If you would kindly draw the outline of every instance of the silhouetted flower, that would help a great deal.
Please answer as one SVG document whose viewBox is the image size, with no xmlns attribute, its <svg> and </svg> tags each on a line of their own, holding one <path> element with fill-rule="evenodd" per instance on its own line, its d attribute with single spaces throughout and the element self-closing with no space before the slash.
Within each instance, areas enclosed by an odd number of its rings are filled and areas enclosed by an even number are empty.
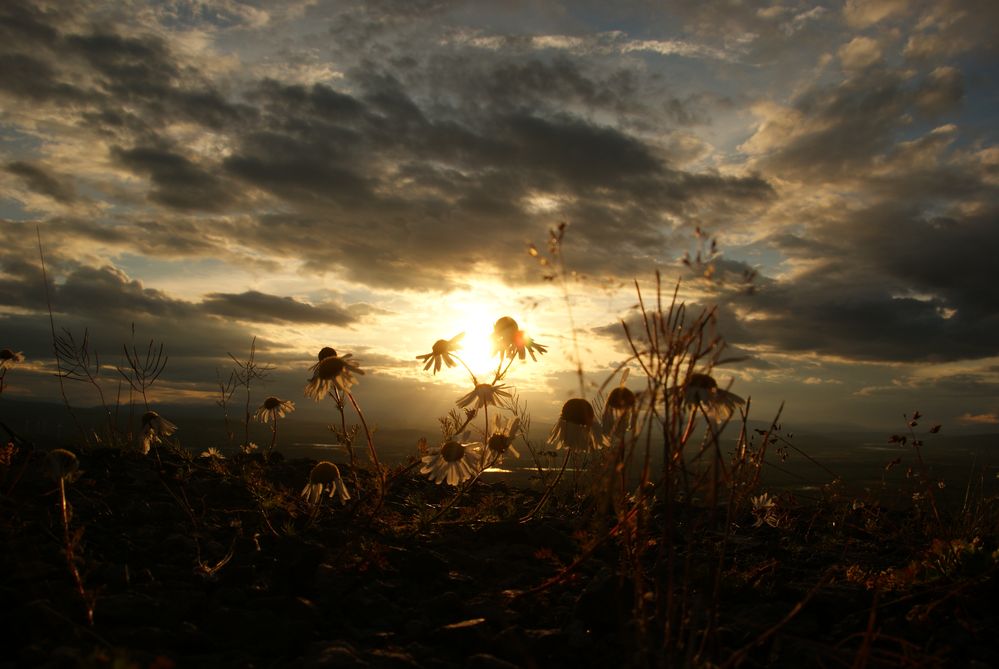
<svg viewBox="0 0 999 669">
<path fill-rule="evenodd" d="M 766 524 L 776 528 L 779 524 L 779 518 L 776 512 L 776 500 L 768 493 L 764 492 L 760 495 L 751 497 L 750 500 L 752 507 L 751 511 L 755 519 L 753 527 L 759 527 Z"/>
<path fill-rule="evenodd" d="M 0 351 L 0 369 L 8 368 L 14 364 L 20 363 L 24 361 L 24 356 L 22 352 L 15 352 L 11 349 L 5 348 Z"/>
<path fill-rule="evenodd" d="M 684 403 L 696 406 L 700 405 L 709 416 L 716 420 L 727 418 L 740 405 L 744 404 L 744 400 L 735 394 L 720 388 L 714 378 L 707 374 L 693 373 L 688 379 L 682 390 Z"/>
<path fill-rule="evenodd" d="M 435 375 L 441 368 L 442 362 L 449 368 L 455 367 L 457 364 L 450 354 L 459 348 L 459 344 L 464 336 L 463 332 L 448 340 L 437 340 L 434 344 L 430 353 L 421 355 L 416 358 L 426 363 L 423 369 L 426 372 L 433 365 Z"/>
<path fill-rule="evenodd" d="M 565 402 L 561 411 L 560 418 L 550 433 L 547 443 L 559 449 L 565 446 L 573 450 L 586 450 L 592 447 L 600 447 L 600 429 L 595 418 L 595 413 L 589 401 L 581 398 L 574 398 Z"/>
<path fill-rule="evenodd" d="M 314 466 L 310 472 L 308 482 L 301 492 L 301 496 L 306 498 L 309 503 L 316 504 L 320 501 L 323 491 L 328 488 L 330 497 L 336 494 L 342 503 L 350 499 L 350 495 L 341 477 L 339 469 L 335 464 L 329 461 L 321 461 Z"/>
<path fill-rule="evenodd" d="M 517 356 L 522 360 L 526 360 L 526 354 L 530 354 L 532 360 L 537 361 L 536 354 L 543 354 L 547 352 L 547 347 L 537 343 L 525 332 L 519 328 L 518 324 L 513 318 L 504 316 L 498 319 L 494 325 L 494 330 L 492 335 L 493 343 L 493 352 L 499 354 L 501 359 L 505 358 L 512 359 Z"/>
<path fill-rule="evenodd" d="M 474 403 L 473 409 L 481 408 L 485 406 L 492 405 L 496 406 L 505 399 L 511 399 L 510 393 L 504 389 L 506 385 L 498 385 L 482 383 L 476 385 L 472 391 L 458 399 L 456 403 L 459 407 L 464 408 Z"/>
<path fill-rule="evenodd" d="M 508 452 L 519 458 L 520 454 L 512 444 L 520 431 L 520 421 L 518 416 L 509 421 L 506 417 L 496 414 L 493 429 L 486 443 L 486 454 L 490 465 L 500 463 L 504 455 Z"/>
<path fill-rule="evenodd" d="M 481 443 L 462 443 L 456 440 L 448 440 L 437 453 L 428 455 L 421 458 L 423 465 L 420 472 L 428 475 L 431 480 L 438 484 L 446 482 L 450 485 L 455 486 L 472 477 L 481 463 Z"/>
<path fill-rule="evenodd" d="M 334 384 L 342 390 L 346 391 L 357 382 L 353 374 L 364 374 L 355 361 L 351 360 L 351 353 L 344 356 L 331 355 L 320 360 L 313 368 L 313 376 L 308 382 L 305 388 L 305 395 L 319 401 L 323 399 L 330 391 Z"/>
<path fill-rule="evenodd" d="M 143 414 L 141 421 L 142 423 L 142 453 L 147 455 L 153 443 L 161 443 L 163 437 L 170 436 L 177 430 L 177 426 L 171 422 L 163 418 L 156 411 L 148 411 Z"/>
<path fill-rule="evenodd" d="M 283 400 L 274 396 L 268 396 L 256 411 L 254 415 L 255 419 L 261 422 L 272 422 L 282 417 L 295 410 L 294 402 L 290 400 Z"/>
<path fill-rule="evenodd" d="M 610 392 L 605 403 L 602 419 L 602 429 L 608 439 L 623 436 L 625 431 L 634 430 L 637 420 L 637 395 L 631 390 L 625 386 L 628 376 L 628 369 L 626 368 L 623 374 L 619 385 Z"/>
<path fill-rule="evenodd" d="M 72 452 L 65 449 L 57 448 L 48 452 L 47 457 L 52 477 L 57 483 L 61 478 L 72 483 L 79 475 L 79 462 L 77 456 Z"/>
</svg>

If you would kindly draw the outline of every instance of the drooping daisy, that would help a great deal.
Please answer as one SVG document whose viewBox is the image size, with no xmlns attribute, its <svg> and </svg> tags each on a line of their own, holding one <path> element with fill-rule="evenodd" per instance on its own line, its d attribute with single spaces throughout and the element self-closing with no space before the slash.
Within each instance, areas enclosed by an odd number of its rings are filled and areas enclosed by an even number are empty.
<svg viewBox="0 0 999 669">
<path fill-rule="evenodd" d="M 536 342 L 524 331 L 520 329 L 516 321 L 510 317 L 502 317 L 496 321 L 492 337 L 494 353 L 499 353 L 501 361 L 505 358 L 512 359 L 517 356 L 522 360 L 526 360 L 526 354 L 530 354 L 533 361 L 537 361 L 536 354 L 543 354 L 547 352 L 547 347 Z"/>
<path fill-rule="evenodd" d="M 350 360 L 351 353 L 343 356 L 331 355 L 320 360 L 313 368 L 313 375 L 305 387 L 305 395 L 319 401 L 326 397 L 334 385 L 345 391 L 357 382 L 353 374 L 363 375 L 365 373 L 359 367 L 356 361 Z"/>
<path fill-rule="evenodd" d="M 474 403 L 473 409 L 478 409 L 489 405 L 498 406 L 501 402 L 511 399 L 511 394 L 505 390 L 506 386 L 502 384 L 498 385 L 485 383 L 480 383 L 470 392 L 458 399 L 456 403 L 460 408 L 465 408 Z"/>
<path fill-rule="evenodd" d="M 550 433 L 547 443 L 559 449 L 564 446 L 574 450 L 586 450 L 590 448 L 598 448 L 601 444 L 601 434 L 592 405 L 587 400 L 580 398 L 574 398 L 566 401 L 562 408 L 560 418 Z"/>
<path fill-rule="evenodd" d="M 48 452 L 47 457 L 52 477 L 57 483 L 61 478 L 71 483 L 79 474 L 79 462 L 77 456 L 72 452 L 65 449 L 57 448 Z"/>
<path fill-rule="evenodd" d="M 24 356 L 22 352 L 15 352 L 11 349 L 5 348 L 0 351 L 0 369 L 5 369 L 13 365 L 24 361 Z"/>
<path fill-rule="evenodd" d="M 520 430 L 520 422 L 519 417 L 514 417 L 512 421 L 501 415 L 496 415 L 494 419 L 494 426 L 486 443 L 485 456 L 490 466 L 502 462 L 503 456 L 510 453 L 519 459 L 520 455 L 513 443 Z"/>
<path fill-rule="evenodd" d="M 437 340 L 433 345 L 431 353 L 420 355 L 415 358 L 426 363 L 422 371 L 428 371 L 432 365 L 435 374 L 441 370 L 442 361 L 449 369 L 458 365 L 450 355 L 460 348 L 460 343 L 464 336 L 464 331 L 448 340 Z"/>
<path fill-rule="evenodd" d="M 166 437 L 171 435 L 177 430 L 177 426 L 171 422 L 163 418 L 156 411 L 146 411 L 141 418 L 142 428 L 142 454 L 148 454 L 152 443 L 162 443 L 162 437 Z"/>
<path fill-rule="evenodd" d="M 323 491 L 328 488 L 328 497 L 336 494 L 342 504 L 350 499 L 350 495 L 341 477 L 339 469 L 335 464 L 329 461 L 319 461 L 310 472 L 308 482 L 301 492 L 301 496 L 306 498 L 309 503 L 316 504 L 320 501 Z"/>
<path fill-rule="evenodd" d="M 637 395 L 624 385 L 613 389 L 606 399 L 602 420 L 603 432 L 609 436 L 619 437 L 629 430 L 633 431 L 637 420 Z"/>
<path fill-rule="evenodd" d="M 421 458 L 423 465 L 420 472 L 428 475 L 431 480 L 438 484 L 446 481 L 449 485 L 456 486 L 472 477 L 477 471 L 481 463 L 481 443 L 465 443 L 452 439 L 443 444 L 439 451 Z"/>
<path fill-rule="evenodd" d="M 226 458 L 219 449 L 215 447 L 210 447 L 201 453 L 199 457 L 206 458 L 213 460 L 222 460 Z"/>
<path fill-rule="evenodd" d="M 273 422 L 295 410 L 294 402 L 290 400 L 283 400 L 274 396 L 268 396 L 256 411 L 254 415 L 255 419 L 261 422 Z"/>
<path fill-rule="evenodd" d="M 743 398 L 719 387 L 714 378 L 707 374 L 693 373 L 689 377 L 682 390 L 684 403 L 697 407 L 699 404 L 712 419 L 717 420 L 726 418 L 745 402 Z"/>
</svg>

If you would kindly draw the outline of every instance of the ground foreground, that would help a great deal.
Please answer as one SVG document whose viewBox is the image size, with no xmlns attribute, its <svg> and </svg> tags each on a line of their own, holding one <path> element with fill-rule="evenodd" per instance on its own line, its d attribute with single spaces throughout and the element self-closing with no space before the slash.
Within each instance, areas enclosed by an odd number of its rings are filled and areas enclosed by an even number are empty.
<svg viewBox="0 0 999 669">
<path fill-rule="evenodd" d="M 675 543 L 668 563 L 647 556 L 664 554 L 661 545 L 630 562 L 612 522 L 561 497 L 525 523 L 521 520 L 537 503 L 540 493 L 479 482 L 447 512 L 433 518 L 453 494 L 447 489 L 397 469 L 380 503 L 370 473 L 343 471 L 355 497 L 344 506 L 327 498 L 315 509 L 298 496 L 314 462 L 243 456 L 224 460 L 196 458 L 164 446 L 151 456 L 108 449 L 79 454 L 79 477 L 65 485 L 68 527 L 64 527 L 60 489 L 45 453 L 20 448 L 0 470 L 3 511 L 0 529 L 0 625 L 7 639 L 0 667 L 368 667 L 747 666 L 999 666 L 995 536 L 937 538 L 914 528 L 926 519 L 849 502 L 803 507 L 786 498 L 765 523 L 748 512 L 715 531 L 704 509 L 674 507 Z M 665 599 L 663 565 L 671 569 L 682 631 L 666 641 L 655 608 Z M 642 528 L 651 547 L 661 535 L 662 513 L 652 507 Z M 68 547 L 81 578 L 78 585 L 66 558 Z"/>
</svg>

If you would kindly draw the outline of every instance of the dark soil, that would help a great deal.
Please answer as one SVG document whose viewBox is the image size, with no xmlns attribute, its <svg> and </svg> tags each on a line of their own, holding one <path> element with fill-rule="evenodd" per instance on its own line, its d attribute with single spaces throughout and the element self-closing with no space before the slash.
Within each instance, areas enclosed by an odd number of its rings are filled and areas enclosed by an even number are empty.
<svg viewBox="0 0 999 669">
<path fill-rule="evenodd" d="M 539 493 L 479 482 L 453 509 L 432 523 L 425 523 L 453 493 L 410 473 L 398 474 L 379 505 L 369 473 L 359 471 L 361 487 L 345 507 L 326 498 L 315 511 L 298 497 L 313 462 L 245 457 L 214 461 L 162 447 L 151 456 L 109 449 L 80 454 L 80 477 L 66 487 L 77 563 L 86 593 L 81 597 L 67 565 L 59 493 L 44 453 L 21 452 L 0 474 L 3 510 L 0 522 L 0 627 L 5 635 L 0 667 L 452 667 L 707 666 L 728 661 L 746 666 L 944 666 L 998 667 L 995 559 L 931 574 L 912 571 L 912 582 L 874 587 L 857 573 L 871 575 L 917 562 L 928 546 L 899 543 L 910 520 L 903 514 L 881 517 L 876 532 L 849 513 L 797 508 L 782 528 L 752 526 L 752 517 L 741 519 L 736 535 L 714 530 L 705 511 L 684 508 L 675 529 L 674 596 L 684 600 L 683 637 L 662 650 L 663 631 L 655 621 L 657 581 L 662 602 L 668 574 L 654 566 L 664 550 L 656 528 L 640 561 L 641 585 L 617 535 L 607 538 L 609 526 L 584 508 L 571 513 L 552 507 L 528 522 L 518 520 L 537 503 Z M 647 527 L 661 527 L 660 511 L 651 509 Z M 996 547 L 991 536 L 979 552 L 985 556 Z M 87 623 L 87 599 L 92 603 L 93 625 Z M 636 607 L 635 592 L 649 592 Z"/>
</svg>

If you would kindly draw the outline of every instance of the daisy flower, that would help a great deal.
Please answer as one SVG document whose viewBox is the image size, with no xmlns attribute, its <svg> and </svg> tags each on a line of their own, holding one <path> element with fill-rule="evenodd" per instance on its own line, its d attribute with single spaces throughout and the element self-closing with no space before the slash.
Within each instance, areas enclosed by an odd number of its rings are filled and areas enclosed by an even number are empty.
<svg viewBox="0 0 999 669">
<path fill-rule="evenodd" d="M 431 353 L 420 355 L 415 358 L 426 363 L 422 371 L 428 371 L 432 365 L 435 374 L 441 370 L 442 361 L 449 369 L 458 365 L 450 355 L 460 348 L 460 342 L 464 336 L 464 331 L 449 340 L 437 340 L 433 345 Z"/>
<path fill-rule="evenodd" d="M 11 349 L 5 348 L 0 351 L 0 369 L 4 369 L 16 364 L 24 361 L 24 356 L 22 352 L 15 352 Z"/>
<path fill-rule="evenodd" d="M 474 403 L 472 409 L 476 409 L 491 405 L 497 406 L 505 399 L 511 399 L 511 394 L 505 390 L 505 385 L 497 385 L 485 383 L 481 383 L 476 385 L 472 391 L 458 399 L 456 403 L 460 408 L 465 408 Z"/>
<path fill-rule="evenodd" d="M 763 492 L 760 496 L 751 496 L 752 513 L 755 519 L 753 527 L 759 527 L 766 524 L 776 528 L 779 524 L 779 519 L 776 514 L 776 500 L 769 493 Z"/>
<path fill-rule="evenodd" d="M 592 447 L 600 447 L 600 429 L 595 418 L 595 413 L 589 401 L 581 398 L 574 398 L 566 401 L 562 408 L 560 418 L 550 433 L 547 443 L 559 449 L 564 446 L 574 450 L 586 450 Z"/>
<path fill-rule="evenodd" d="M 305 395 L 319 401 L 323 399 L 335 385 L 345 392 L 357 382 L 353 374 L 363 374 L 356 361 L 350 360 L 351 354 L 340 356 L 334 354 L 323 358 L 313 366 L 313 375 L 305 387 Z"/>
<path fill-rule="evenodd" d="M 148 411 L 143 414 L 141 419 L 142 427 L 142 453 L 147 455 L 153 443 L 162 443 L 162 437 L 170 436 L 177 430 L 177 426 L 171 422 L 163 418 L 156 411 Z"/>
<path fill-rule="evenodd" d="M 456 440 L 448 440 L 436 454 L 431 454 L 421 458 L 423 465 L 420 471 L 423 474 L 428 474 L 430 479 L 439 485 L 446 481 L 449 485 L 456 486 L 472 477 L 477 470 L 481 462 L 481 443 L 462 443 Z"/>
<path fill-rule="evenodd" d="M 52 477 L 57 482 L 61 479 L 71 482 L 77 478 L 79 474 L 79 462 L 77 456 L 72 452 L 65 449 L 57 448 L 48 452 L 47 457 Z"/>
<path fill-rule="evenodd" d="M 212 459 L 213 460 L 222 460 L 226 458 L 217 447 L 211 447 L 201 453 L 199 457 Z"/>
<path fill-rule="evenodd" d="M 520 422 L 518 417 L 514 417 L 512 421 L 508 421 L 504 416 L 496 415 L 494 419 L 494 427 L 487 441 L 485 454 L 490 465 L 499 464 L 504 455 L 509 452 L 519 459 L 520 455 L 512 443 L 520 431 Z"/>
<path fill-rule="evenodd" d="M 254 415 L 255 419 L 261 422 L 272 422 L 282 417 L 295 410 L 294 402 L 290 400 L 282 400 L 274 396 L 268 396 L 256 411 Z"/>
<path fill-rule="evenodd" d="M 627 430 L 634 430 L 637 419 L 637 395 L 625 385 L 630 371 L 625 367 L 619 386 L 610 392 L 605 403 L 602 419 L 603 431 L 609 439 L 612 435 L 619 438 Z"/>
<path fill-rule="evenodd" d="M 504 357 L 511 359 L 518 357 L 522 360 L 526 360 L 526 354 L 530 354 L 533 361 L 537 361 L 536 354 L 543 354 L 547 352 L 547 347 L 537 343 L 520 328 L 518 324 L 513 318 L 504 316 L 498 319 L 494 325 L 493 337 L 493 352 L 500 354 L 501 361 Z"/>
<path fill-rule="evenodd" d="M 726 417 L 734 412 L 737 406 L 744 404 L 743 398 L 726 390 L 719 388 L 714 378 L 706 374 L 692 373 L 681 391 L 685 403 L 695 406 L 701 405 L 707 414 L 716 420 Z"/>
<path fill-rule="evenodd" d="M 328 496 L 332 497 L 335 493 L 343 504 L 350 499 L 350 495 L 341 477 L 339 469 L 335 464 L 329 461 L 319 461 L 310 472 L 308 482 L 301 492 L 301 496 L 305 498 L 310 504 L 318 504 L 325 489 L 329 489 Z"/>
</svg>

